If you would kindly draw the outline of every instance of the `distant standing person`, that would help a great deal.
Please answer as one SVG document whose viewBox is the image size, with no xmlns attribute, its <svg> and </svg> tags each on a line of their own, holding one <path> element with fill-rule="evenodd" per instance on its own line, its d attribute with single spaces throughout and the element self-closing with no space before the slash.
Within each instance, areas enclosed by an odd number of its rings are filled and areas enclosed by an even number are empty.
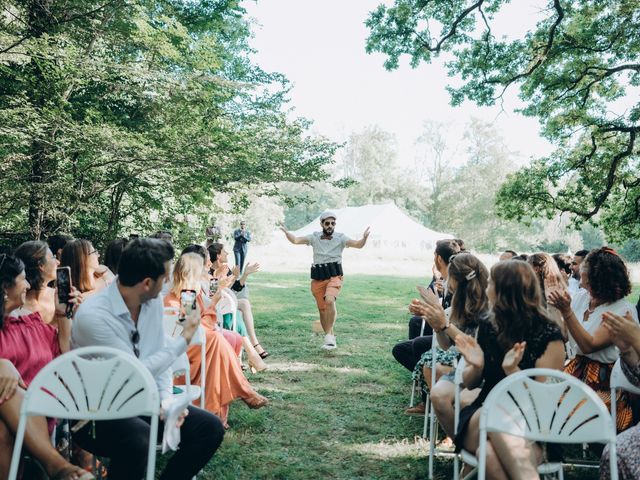
<svg viewBox="0 0 640 480">
<path fill-rule="evenodd" d="M 322 232 L 316 232 L 303 237 L 297 237 L 283 227 L 280 227 L 290 242 L 299 245 L 311 245 L 313 249 L 313 263 L 311 269 L 311 291 L 316 301 L 319 311 L 321 324 L 325 334 L 323 349 L 330 350 L 336 348 L 336 339 L 333 327 L 337 318 L 337 313 L 335 302 L 343 282 L 342 253 L 345 247 L 361 248 L 365 245 L 370 232 L 368 227 L 360 240 L 352 240 L 343 233 L 335 233 L 336 214 L 330 211 L 324 211 L 320 217 Z"/>
<path fill-rule="evenodd" d="M 247 253 L 248 247 L 247 243 L 251 241 L 251 236 L 250 232 L 246 229 L 246 225 L 245 221 L 240 221 L 240 228 L 234 231 L 234 237 L 235 241 L 233 249 L 235 260 L 236 265 L 239 266 L 241 272 L 242 272 Z"/>
</svg>

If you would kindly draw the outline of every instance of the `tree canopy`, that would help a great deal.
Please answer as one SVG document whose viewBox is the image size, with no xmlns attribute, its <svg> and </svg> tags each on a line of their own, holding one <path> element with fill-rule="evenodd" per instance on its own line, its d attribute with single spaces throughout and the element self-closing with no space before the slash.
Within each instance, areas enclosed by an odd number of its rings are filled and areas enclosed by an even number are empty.
<svg viewBox="0 0 640 480">
<path fill-rule="evenodd" d="M 325 180 L 323 166 L 331 162 L 337 145 L 308 134 L 309 123 L 303 119 L 290 120 L 286 107 L 289 84 L 281 74 L 265 72 L 250 62 L 250 26 L 239 0 L 204 0 L 192 3 L 179 0 L 0 0 L 0 231 L 29 231 L 34 238 L 61 230 L 99 240 L 111 238 L 131 228 L 141 231 L 160 225 L 171 226 L 190 213 L 205 218 L 215 192 L 235 192 L 235 202 L 241 202 L 245 192 L 277 194 L 277 182 Z"/>
<path fill-rule="evenodd" d="M 586 221 L 601 226 L 611 241 L 640 236 L 640 163 L 637 136 L 640 131 L 640 105 L 638 98 L 640 83 L 640 4 L 635 0 L 540 0 L 540 17 L 531 16 L 531 25 L 521 37 L 511 38 L 495 33 L 497 18 L 512 6 L 507 0 L 455 0 L 448 2 L 432 0 L 396 0 L 392 6 L 381 5 L 371 13 L 366 23 L 371 31 L 366 46 L 368 52 L 381 52 L 386 55 L 385 68 L 396 69 L 402 55 L 409 55 L 412 67 L 431 62 L 442 53 L 446 57 L 449 75 L 461 78 L 461 85 L 449 85 L 452 104 L 457 106 L 467 99 L 486 106 L 501 102 L 509 89 L 516 89 L 525 106 L 520 111 L 539 120 L 542 134 L 557 147 L 549 157 L 536 159 L 528 166 L 510 175 L 497 195 L 498 213 L 508 218 L 526 222 L 533 214 L 550 218 L 559 212 L 568 214 L 576 227 Z"/>
</svg>

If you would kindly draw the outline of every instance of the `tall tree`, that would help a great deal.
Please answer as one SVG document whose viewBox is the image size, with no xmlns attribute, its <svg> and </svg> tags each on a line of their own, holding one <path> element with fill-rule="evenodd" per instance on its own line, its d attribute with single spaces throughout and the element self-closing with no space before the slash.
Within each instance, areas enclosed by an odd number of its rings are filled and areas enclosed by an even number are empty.
<svg viewBox="0 0 640 480">
<path fill-rule="evenodd" d="M 539 119 L 543 135 L 558 147 L 549 157 L 539 159 L 510 176 L 498 195 L 499 210 L 505 217 L 521 220 L 533 213 L 550 218 L 558 212 L 567 213 L 576 225 L 588 221 L 601 224 L 609 238 L 618 240 L 640 235 L 640 166 L 637 136 L 640 131 L 640 105 L 632 94 L 640 84 L 640 4 L 635 0 L 540 0 L 542 18 L 531 17 L 531 26 L 523 37 L 514 39 L 494 34 L 496 17 L 507 8 L 508 0 L 455 0 L 448 2 L 429 0 L 395 0 L 393 6 L 380 5 L 366 20 L 371 32 L 366 47 L 368 52 L 378 51 L 386 54 L 385 68 L 397 69 L 401 55 L 409 55 L 413 67 L 445 53 L 451 58 L 448 65 L 450 75 L 462 77 L 462 86 L 449 86 L 453 105 L 459 105 L 465 98 L 486 106 L 501 101 L 509 88 L 516 88 L 525 105 L 521 112 Z"/>
<path fill-rule="evenodd" d="M 63 229 L 97 239 L 113 237 L 125 228 L 151 229 L 151 218 L 175 219 L 209 204 L 215 191 L 273 193 L 279 181 L 310 181 L 327 178 L 321 166 L 331 162 L 336 145 L 308 135 L 308 122 L 302 119 L 290 121 L 284 108 L 289 87 L 282 75 L 264 72 L 249 61 L 249 24 L 239 0 L 209 0 L 186 2 L 179 0 L 0 0 L 0 197 L 0 230 L 30 230 L 33 237 Z"/>
</svg>

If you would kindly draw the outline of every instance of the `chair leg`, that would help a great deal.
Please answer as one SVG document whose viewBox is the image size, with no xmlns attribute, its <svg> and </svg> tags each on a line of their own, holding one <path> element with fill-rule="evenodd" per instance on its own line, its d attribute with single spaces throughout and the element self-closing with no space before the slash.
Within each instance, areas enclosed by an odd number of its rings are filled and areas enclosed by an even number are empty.
<svg viewBox="0 0 640 480">
<path fill-rule="evenodd" d="M 412 382 L 411 391 L 410 401 L 409 408 L 411 408 L 414 406 L 415 394 L 416 386 L 416 382 L 415 378 Z"/>
</svg>

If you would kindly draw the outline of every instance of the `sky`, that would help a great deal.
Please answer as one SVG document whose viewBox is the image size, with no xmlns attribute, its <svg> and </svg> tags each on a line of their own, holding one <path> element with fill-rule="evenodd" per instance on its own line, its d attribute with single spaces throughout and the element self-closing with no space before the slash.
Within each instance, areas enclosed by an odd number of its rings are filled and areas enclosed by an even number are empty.
<svg viewBox="0 0 640 480">
<path fill-rule="evenodd" d="M 369 12 L 375 9 L 381 0 L 260 0 L 244 2 L 248 13 L 257 23 L 253 30 L 254 37 L 250 43 L 257 52 L 252 59 L 265 70 L 284 74 L 294 86 L 290 94 L 294 114 L 314 121 L 313 131 L 339 142 L 345 141 L 351 132 L 360 130 L 369 125 L 377 125 L 397 137 L 400 164 L 412 165 L 416 157 L 415 139 L 420 136 L 425 121 L 438 121 L 449 123 L 453 132 L 460 132 L 472 116 L 493 123 L 504 138 L 510 149 L 520 155 L 518 162 L 548 154 L 552 149 L 548 142 L 540 137 L 537 120 L 512 112 L 518 106 L 517 91 L 513 90 L 502 107 L 481 108 L 468 101 L 458 108 L 449 105 L 449 94 L 444 88 L 451 80 L 447 75 L 442 61 L 412 69 L 405 58 L 398 70 L 388 72 L 383 68 L 384 55 L 364 52 L 368 30 L 364 24 Z M 538 8 L 526 0 L 520 2 L 499 20 L 504 35 L 517 34 Z"/>
</svg>

